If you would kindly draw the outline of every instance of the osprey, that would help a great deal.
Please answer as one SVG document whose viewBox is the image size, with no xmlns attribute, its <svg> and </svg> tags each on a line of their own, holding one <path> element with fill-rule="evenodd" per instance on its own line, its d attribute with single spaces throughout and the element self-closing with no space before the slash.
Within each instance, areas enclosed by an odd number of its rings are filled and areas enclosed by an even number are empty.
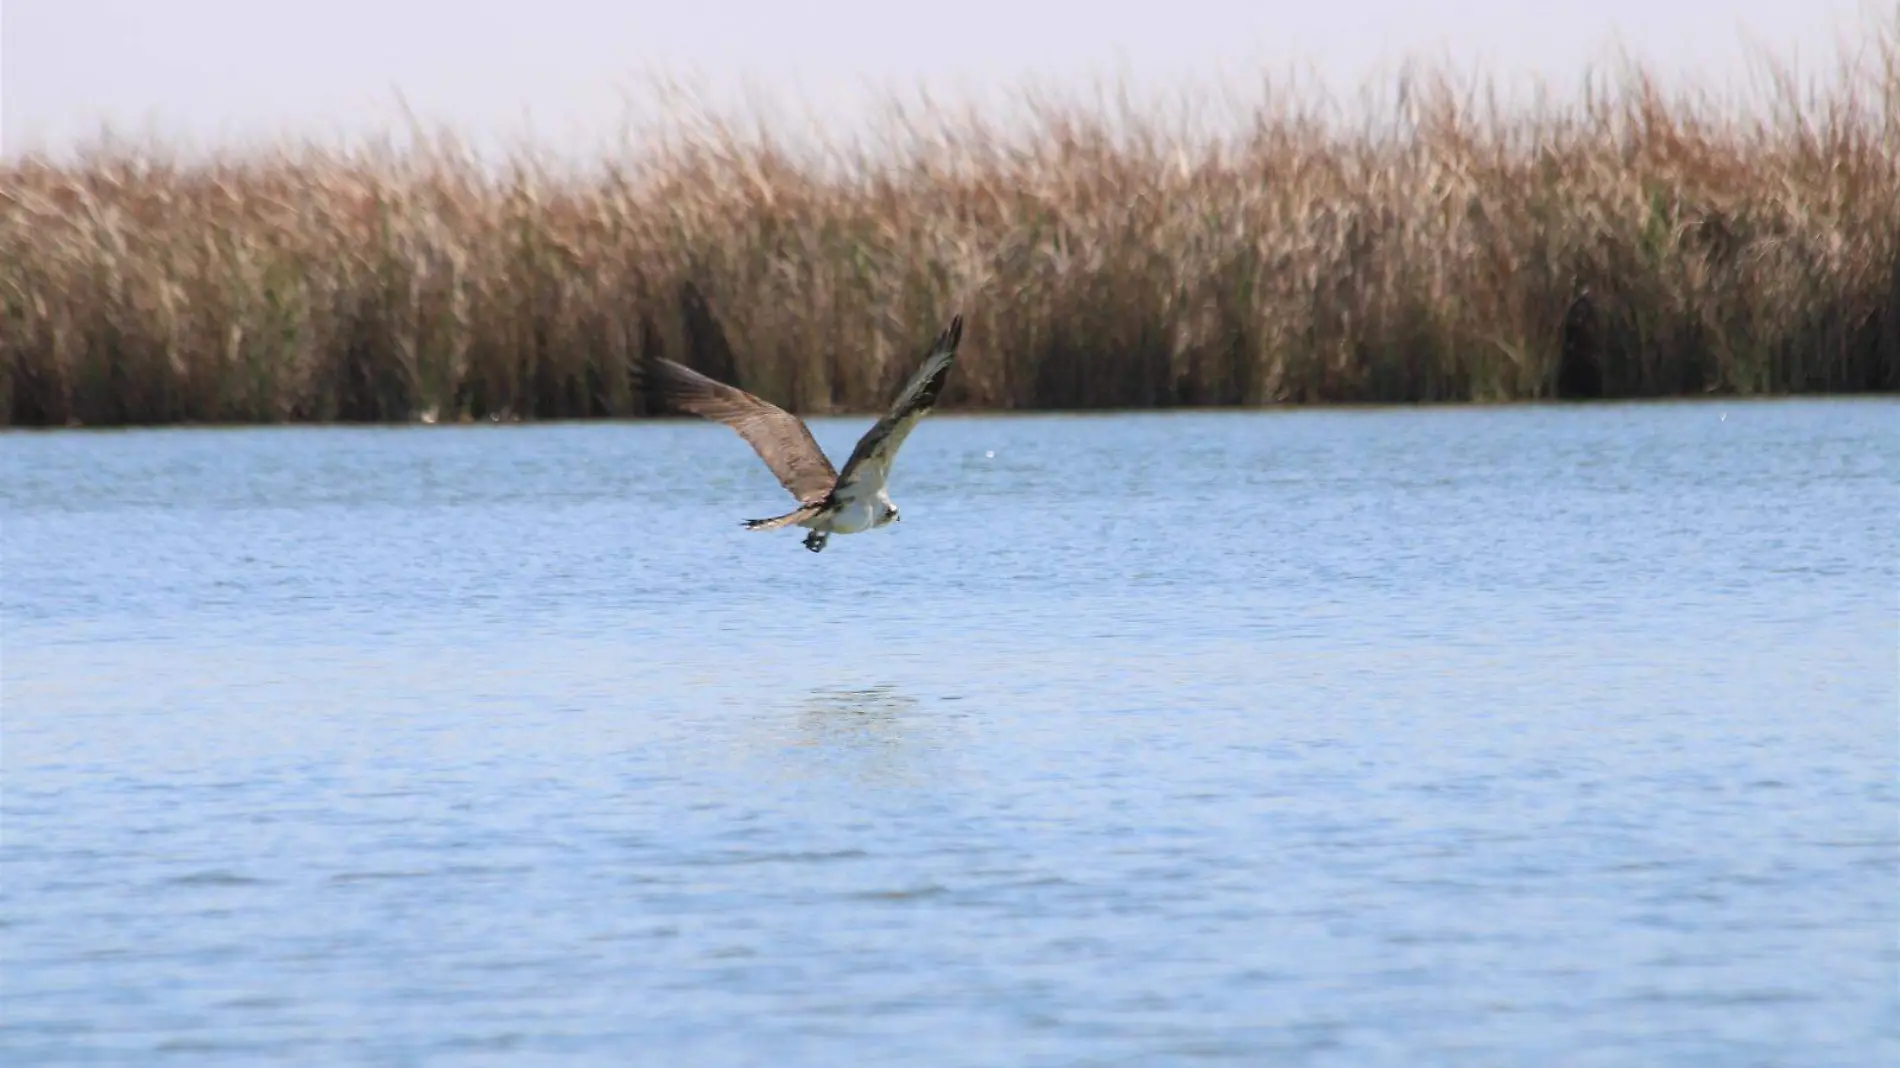
<svg viewBox="0 0 1900 1068">
<path fill-rule="evenodd" d="M 887 413 L 859 441 L 840 472 L 836 472 L 802 420 L 756 396 L 662 357 L 648 357 L 640 377 L 643 387 L 671 406 L 730 427 L 747 441 L 800 505 L 794 510 L 777 517 L 744 521 L 747 530 L 772 530 L 791 525 L 809 528 L 803 544 L 811 552 L 823 551 L 830 534 L 850 534 L 881 527 L 901 518 L 887 491 L 887 482 L 896 453 L 913 428 L 934 406 L 955 359 L 963 321 L 955 315 Z"/>
</svg>

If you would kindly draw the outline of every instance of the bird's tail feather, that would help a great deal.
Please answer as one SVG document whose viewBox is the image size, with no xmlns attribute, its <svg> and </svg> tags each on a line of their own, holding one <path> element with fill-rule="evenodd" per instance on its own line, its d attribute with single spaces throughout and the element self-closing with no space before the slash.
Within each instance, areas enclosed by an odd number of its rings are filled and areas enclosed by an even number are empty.
<svg viewBox="0 0 1900 1068">
<path fill-rule="evenodd" d="M 823 509 L 820 504 L 805 504 L 791 512 L 773 518 L 745 520 L 743 525 L 748 530 L 760 531 L 777 529 L 800 522 L 816 515 Z"/>
</svg>

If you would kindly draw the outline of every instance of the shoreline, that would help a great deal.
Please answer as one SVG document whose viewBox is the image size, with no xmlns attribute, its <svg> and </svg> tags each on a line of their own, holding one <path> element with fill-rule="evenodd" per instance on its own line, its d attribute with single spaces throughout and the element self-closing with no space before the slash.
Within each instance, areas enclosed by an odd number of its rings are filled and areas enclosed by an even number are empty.
<svg viewBox="0 0 1900 1068">
<path fill-rule="evenodd" d="M 935 409 L 928 418 L 932 422 L 951 420 L 1084 419 L 1330 415 L 1378 415 L 1414 412 L 1446 414 L 1467 412 L 1600 411 L 1627 408 L 1757 408 L 1788 404 L 1900 404 L 1900 391 L 1870 391 L 1853 393 L 1703 394 L 1579 400 L 1536 398 L 1493 401 L 1354 402 L 1149 408 L 1050 409 Z M 344 431 L 433 431 L 552 428 L 598 428 L 668 424 L 706 426 L 706 421 L 689 415 L 663 414 L 531 419 L 489 419 L 428 422 L 419 419 L 372 422 L 327 421 L 189 422 L 0 426 L 0 438 L 163 431 L 339 430 Z M 875 421 L 883 411 L 869 410 L 800 414 L 807 423 Z"/>
</svg>

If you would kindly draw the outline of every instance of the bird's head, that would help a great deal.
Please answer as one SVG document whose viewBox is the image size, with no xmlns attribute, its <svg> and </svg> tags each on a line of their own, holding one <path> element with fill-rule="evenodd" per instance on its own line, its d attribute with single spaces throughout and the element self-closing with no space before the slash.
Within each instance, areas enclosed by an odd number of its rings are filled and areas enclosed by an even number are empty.
<svg viewBox="0 0 1900 1068">
<path fill-rule="evenodd" d="M 879 525 L 886 525 L 895 522 L 901 521 L 901 516 L 898 508 L 894 505 L 887 504 L 884 511 Z"/>
</svg>

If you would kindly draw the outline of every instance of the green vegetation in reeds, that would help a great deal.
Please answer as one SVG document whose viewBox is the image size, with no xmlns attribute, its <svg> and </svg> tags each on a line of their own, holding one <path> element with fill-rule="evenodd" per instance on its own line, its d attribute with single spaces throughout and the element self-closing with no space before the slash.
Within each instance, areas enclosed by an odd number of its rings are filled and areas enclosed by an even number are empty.
<svg viewBox="0 0 1900 1068">
<path fill-rule="evenodd" d="M 1125 105 L 1039 104 L 1020 128 L 965 114 L 899 119 L 881 149 L 802 151 L 718 119 L 679 120 L 590 166 L 557 167 L 528 151 L 496 164 L 434 139 L 395 151 L 283 148 L 186 160 L 106 147 L 69 162 L 27 157 L 0 165 L 0 417 L 13 425 L 589 417 L 644 413 L 628 369 L 647 350 L 682 358 L 807 413 L 878 408 L 954 309 L 968 316 L 965 355 L 944 406 L 1023 409 L 1895 390 L 1900 379 L 1900 26 L 1886 24 L 1829 88 L 1803 91 L 1787 76 L 1753 109 L 1665 91 L 1638 69 L 1562 103 L 1507 109 L 1438 76 L 1406 74 L 1391 105 L 1352 120 L 1292 93 L 1265 92 L 1216 137 L 1194 115 Z"/>
</svg>

